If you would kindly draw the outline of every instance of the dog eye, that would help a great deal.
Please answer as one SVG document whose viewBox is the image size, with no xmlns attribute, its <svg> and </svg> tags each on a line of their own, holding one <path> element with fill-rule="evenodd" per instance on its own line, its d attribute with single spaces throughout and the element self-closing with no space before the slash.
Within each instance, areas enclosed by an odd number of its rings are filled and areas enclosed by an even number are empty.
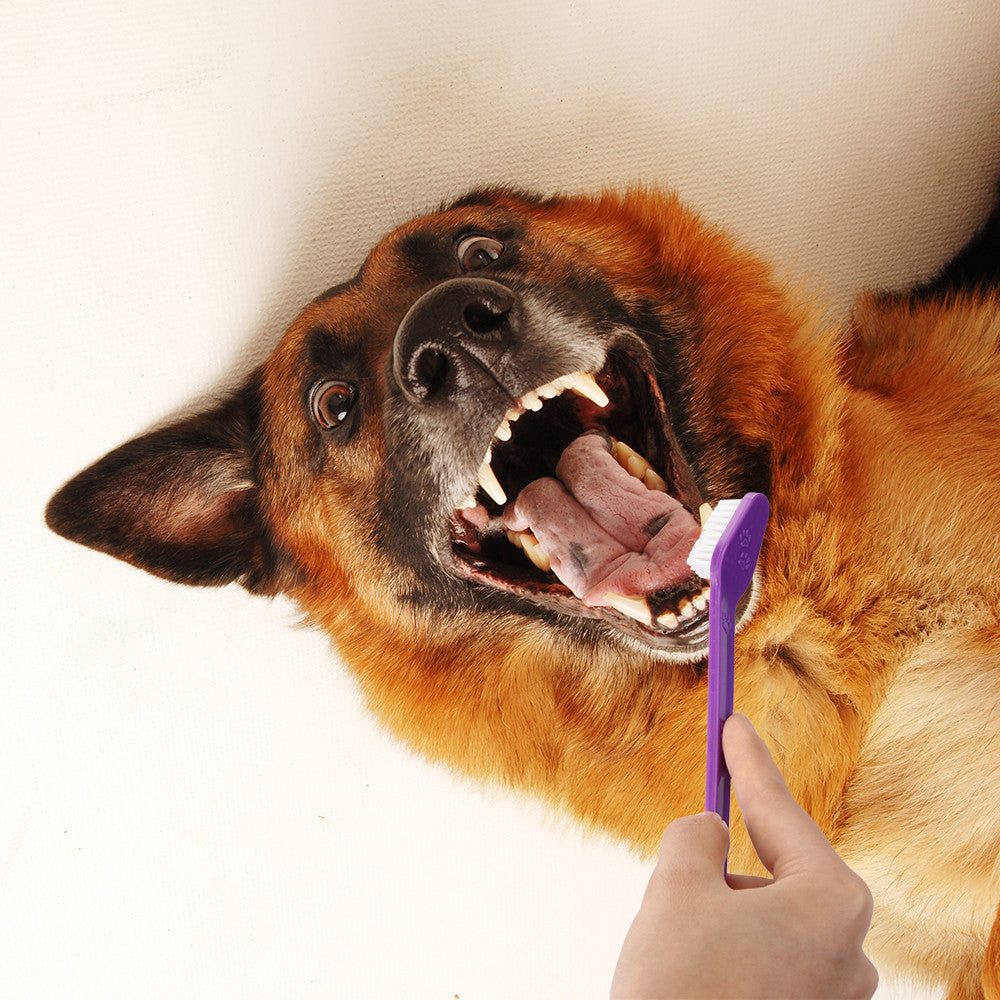
<svg viewBox="0 0 1000 1000">
<path fill-rule="evenodd" d="M 313 418 L 322 429 L 329 430 L 339 426 L 347 417 L 355 402 L 357 392 L 352 384 L 343 381 L 328 379 L 315 383 L 310 394 L 310 409 Z"/>
<path fill-rule="evenodd" d="M 460 263 L 465 271 L 474 271 L 487 266 L 498 258 L 503 250 L 503 244 L 493 238 L 482 236 L 468 236 L 459 243 L 457 249 L 457 255 Z"/>
</svg>

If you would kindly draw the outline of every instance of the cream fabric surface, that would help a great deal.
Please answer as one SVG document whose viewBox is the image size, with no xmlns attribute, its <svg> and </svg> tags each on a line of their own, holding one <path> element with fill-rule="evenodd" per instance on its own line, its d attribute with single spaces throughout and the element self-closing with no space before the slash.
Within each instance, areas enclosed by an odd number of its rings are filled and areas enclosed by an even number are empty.
<svg viewBox="0 0 1000 1000">
<path fill-rule="evenodd" d="M 322 637 L 300 629 L 286 604 L 253 599 L 234 588 L 206 593 L 172 586 L 48 535 L 40 519 L 46 500 L 62 481 L 121 441 L 236 379 L 266 353 L 304 300 L 353 273 L 375 237 L 408 217 L 472 186 L 496 180 L 549 191 L 641 182 L 665 184 L 843 306 L 862 285 L 900 286 L 935 269 L 982 219 L 1000 170 L 1000 14 L 995 0 L 907 4 L 885 0 L 710 2 L 401 3 L 65 0 L 58 4 L 5 0 L 0 45 L 0 325 L 4 363 L 3 641 L 0 710 L 0 994 L 14 998 L 582 998 L 603 996 L 648 869 L 626 853 L 504 794 L 479 790 L 418 760 L 377 731 Z M 923 996 L 904 984 L 886 982 L 880 997 Z"/>
</svg>

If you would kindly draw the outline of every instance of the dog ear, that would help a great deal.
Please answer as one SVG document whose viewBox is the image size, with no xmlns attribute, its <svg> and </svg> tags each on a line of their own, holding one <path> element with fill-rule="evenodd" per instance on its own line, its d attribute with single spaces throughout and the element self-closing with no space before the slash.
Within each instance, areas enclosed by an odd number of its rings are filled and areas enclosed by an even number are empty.
<svg viewBox="0 0 1000 1000">
<path fill-rule="evenodd" d="M 237 580 L 254 593 L 274 593 L 281 589 L 276 559 L 260 516 L 254 457 L 259 393 L 257 376 L 218 407 L 134 439 L 113 451 L 67 483 L 48 503 L 45 522 L 58 534 L 171 580 L 194 585 L 223 585 Z"/>
</svg>

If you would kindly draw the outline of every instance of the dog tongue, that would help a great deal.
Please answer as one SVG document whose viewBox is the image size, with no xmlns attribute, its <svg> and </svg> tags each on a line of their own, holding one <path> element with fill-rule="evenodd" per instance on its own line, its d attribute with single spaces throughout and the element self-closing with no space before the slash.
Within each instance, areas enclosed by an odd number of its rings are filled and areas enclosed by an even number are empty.
<svg viewBox="0 0 1000 1000">
<path fill-rule="evenodd" d="M 642 595 L 676 585 L 692 575 L 686 560 L 701 530 L 696 521 L 678 501 L 664 492 L 651 490 L 621 467 L 609 451 L 609 444 L 601 434 L 590 432 L 579 437 L 565 449 L 557 465 L 555 478 L 540 478 L 525 487 L 514 502 L 506 507 L 503 517 L 508 528 L 517 531 L 531 530 L 550 560 L 553 572 L 576 596 L 592 607 L 607 606 L 603 595 L 609 591 L 627 595 Z"/>
</svg>

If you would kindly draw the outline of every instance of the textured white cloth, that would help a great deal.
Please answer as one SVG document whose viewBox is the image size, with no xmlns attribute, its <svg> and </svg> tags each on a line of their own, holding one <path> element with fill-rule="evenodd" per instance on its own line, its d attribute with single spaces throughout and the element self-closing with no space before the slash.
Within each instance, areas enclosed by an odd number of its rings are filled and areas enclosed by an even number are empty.
<svg viewBox="0 0 1000 1000">
<path fill-rule="evenodd" d="M 376 732 L 323 638 L 290 627 L 294 613 L 231 589 L 205 593 L 171 586 L 49 535 L 40 521 L 46 499 L 66 478 L 129 436 L 241 376 L 272 344 L 306 298 L 353 274 L 374 238 L 406 218 L 472 186 L 499 181 L 549 191 L 641 182 L 675 185 L 688 201 L 842 303 L 862 284 L 897 285 L 932 271 L 981 219 L 1000 168 L 1000 14 L 995 0 L 907 4 L 887 0 L 711 2 L 344 2 L 8 0 L 0 6 L 0 324 L 6 380 L 2 397 L 6 491 L 0 509 L 5 633 L 0 660 L 0 993 L 11 997 L 578 998 L 603 996 L 647 870 L 616 847 L 586 839 L 505 796 L 486 796 L 419 762 Z"/>
</svg>

